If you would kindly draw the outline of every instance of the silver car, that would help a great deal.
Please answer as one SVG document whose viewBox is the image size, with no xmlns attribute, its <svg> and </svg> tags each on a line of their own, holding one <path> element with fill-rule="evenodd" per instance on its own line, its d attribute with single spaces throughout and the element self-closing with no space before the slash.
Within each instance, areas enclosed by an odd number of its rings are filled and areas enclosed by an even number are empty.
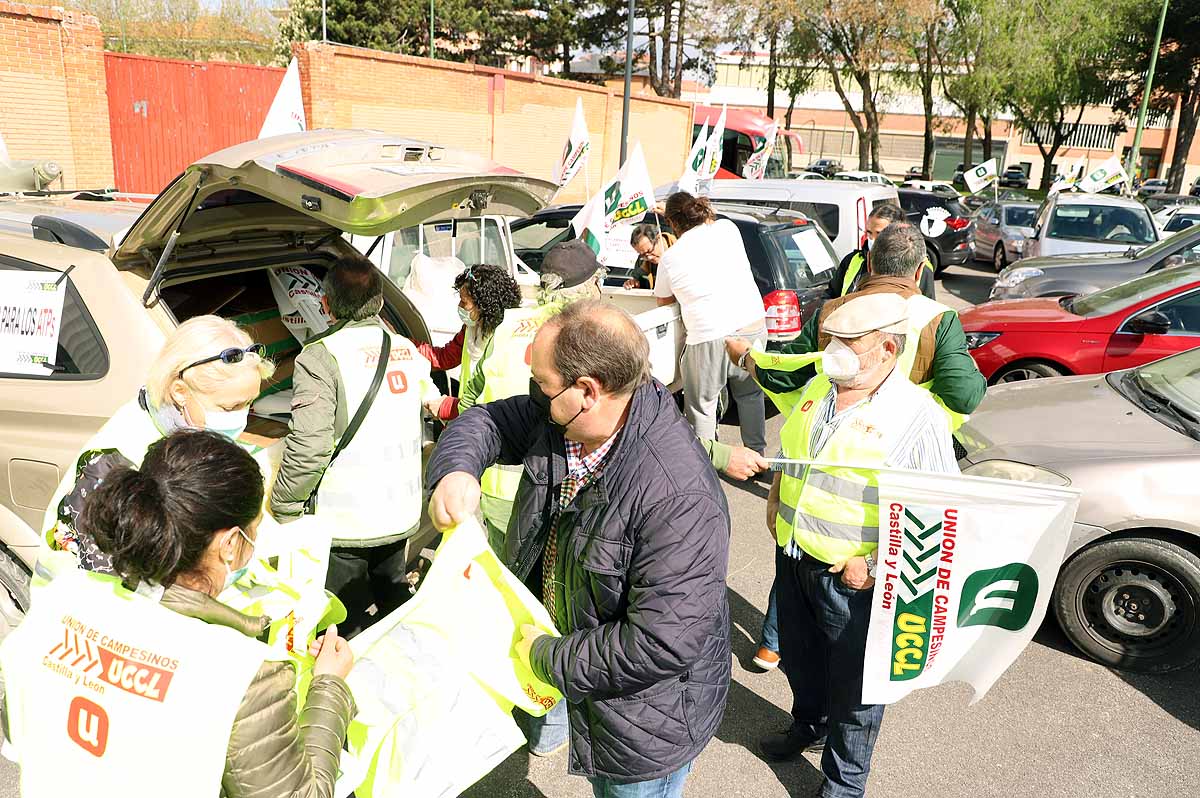
<svg viewBox="0 0 1200 798">
<path fill-rule="evenodd" d="M 1059 623 L 1071 642 L 1088 656 L 1108 666 L 1143 672 L 1160 672 L 1183 667 L 1200 659 L 1200 514 L 1197 510 L 1197 483 L 1200 479 L 1200 348 L 1132 369 L 1101 375 L 1039 380 L 992 388 L 980 408 L 956 434 L 955 445 L 964 474 L 1074 486 L 1083 495 L 1051 602 Z"/>
<path fill-rule="evenodd" d="M 975 214 L 973 250 L 975 261 L 990 261 L 997 272 L 1002 271 L 1008 264 L 1020 259 L 1024 240 L 1033 236 L 1033 227 L 1038 207 L 1034 202 L 1009 202 L 986 202 Z"/>
<path fill-rule="evenodd" d="M 1160 236 L 1147 208 L 1136 200 L 1122 196 L 1080 193 L 1058 193 L 1047 198 L 1037 213 L 1033 234 L 1023 243 L 1022 257 L 1034 257 L 1112 251 L 1120 252 L 1155 242 Z"/>
</svg>

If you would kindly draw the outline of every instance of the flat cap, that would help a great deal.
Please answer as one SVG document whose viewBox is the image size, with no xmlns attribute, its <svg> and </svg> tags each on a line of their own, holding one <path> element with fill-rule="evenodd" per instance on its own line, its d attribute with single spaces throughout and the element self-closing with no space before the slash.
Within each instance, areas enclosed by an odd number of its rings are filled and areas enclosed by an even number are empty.
<svg viewBox="0 0 1200 798">
<path fill-rule="evenodd" d="M 601 267 L 594 252 L 579 238 L 558 243 L 549 249 L 544 258 L 541 272 L 543 276 L 556 275 L 561 279 L 561 285 L 548 287 L 571 288 L 582 284 L 594 276 Z"/>
<path fill-rule="evenodd" d="M 857 338 L 875 331 L 891 333 L 905 333 L 907 329 L 908 308 L 906 300 L 896 294 L 880 293 L 855 297 L 841 305 L 831 312 L 821 325 L 822 332 L 841 338 Z"/>
</svg>

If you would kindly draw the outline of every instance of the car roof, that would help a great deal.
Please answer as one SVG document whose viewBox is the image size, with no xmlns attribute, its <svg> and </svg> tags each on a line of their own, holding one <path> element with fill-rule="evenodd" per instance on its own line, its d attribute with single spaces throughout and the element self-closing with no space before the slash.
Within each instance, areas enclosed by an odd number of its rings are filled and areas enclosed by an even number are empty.
<svg viewBox="0 0 1200 798">
<path fill-rule="evenodd" d="M 713 201 L 712 207 L 719 215 L 735 221 L 750 221 L 764 223 L 785 223 L 803 220 L 811 221 L 807 215 L 795 210 L 741 204 L 734 202 Z M 582 204 L 561 204 L 547 207 L 531 215 L 527 219 L 536 219 L 540 217 L 573 217 L 582 208 Z M 513 224 L 519 224 L 520 220 Z"/>
<path fill-rule="evenodd" d="M 1000 201 L 992 203 L 1005 208 L 1028 208 L 1035 209 L 1039 207 L 1038 203 L 1030 201 L 1008 200 L 1000 200 Z"/>
<path fill-rule="evenodd" d="M 1130 198 L 1116 195 L 1109 195 L 1080 192 L 1061 192 L 1055 195 L 1054 203 L 1065 205 L 1104 205 L 1116 207 L 1139 208 L 1145 208 L 1140 201 Z"/>
<path fill-rule="evenodd" d="M 109 259 L 102 254 L 79 248 L 45 241 L 26 236 L 0 233 L 0 250 L 4 255 L 59 271 L 63 271 L 72 266 L 84 269 L 112 269 L 113 265 Z"/>
</svg>

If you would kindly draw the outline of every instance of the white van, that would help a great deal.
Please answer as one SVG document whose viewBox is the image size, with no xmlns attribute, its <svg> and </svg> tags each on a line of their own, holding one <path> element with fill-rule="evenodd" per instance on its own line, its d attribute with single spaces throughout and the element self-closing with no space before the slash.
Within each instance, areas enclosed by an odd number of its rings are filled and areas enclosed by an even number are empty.
<svg viewBox="0 0 1200 798">
<path fill-rule="evenodd" d="M 709 193 L 710 199 L 799 211 L 817 222 L 826 233 L 839 260 L 860 246 L 865 235 L 867 215 L 876 207 L 889 203 L 900 206 L 896 187 L 854 181 L 771 179 L 758 180 L 714 180 Z M 656 190 L 657 199 L 665 200 L 675 189 L 673 184 Z"/>
</svg>

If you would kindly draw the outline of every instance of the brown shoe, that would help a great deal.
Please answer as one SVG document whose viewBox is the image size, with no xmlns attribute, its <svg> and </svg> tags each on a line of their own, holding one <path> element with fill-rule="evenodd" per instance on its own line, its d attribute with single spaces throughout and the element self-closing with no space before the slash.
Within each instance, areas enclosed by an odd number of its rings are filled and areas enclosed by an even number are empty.
<svg viewBox="0 0 1200 798">
<path fill-rule="evenodd" d="M 765 647 L 760 647 L 753 659 L 753 663 L 764 671 L 770 671 L 775 669 L 779 666 L 781 659 L 779 654 Z"/>
</svg>

